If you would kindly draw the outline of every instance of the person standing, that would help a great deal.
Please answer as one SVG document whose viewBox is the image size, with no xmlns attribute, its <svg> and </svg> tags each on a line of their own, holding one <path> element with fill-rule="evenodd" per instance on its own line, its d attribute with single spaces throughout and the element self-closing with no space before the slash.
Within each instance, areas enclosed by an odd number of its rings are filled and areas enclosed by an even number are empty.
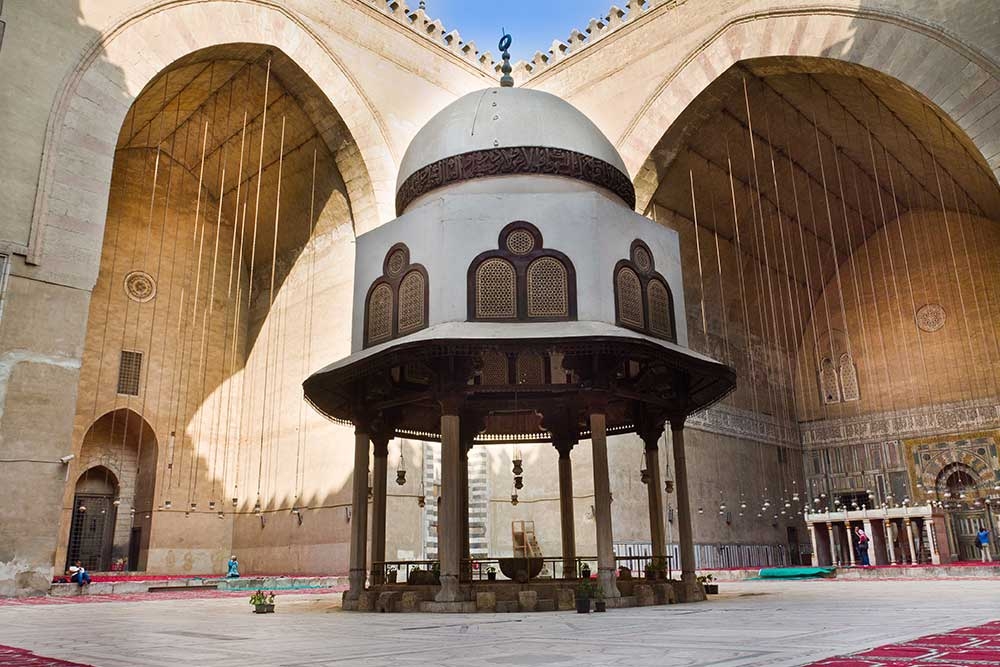
<svg viewBox="0 0 1000 667">
<path fill-rule="evenodd" d="M 862 566 L 870 566 L 870 562 L 868 554 L 869 546 L 869 539 L 867 535 L 860 527 L 855 527 L 855 533 L 857 541 L 857 549 L 861 567 Z"/>
<path fill-rule="evenodd" d="M 238 559 L 235 555 L 231 555 L 231 557 L 227 564 L 227 578 L 240 578 Z"/>
<path fill-rule="evenodd" d="M 977 540 L 980 550 L 982 562 L 986 563 L 992 560 L 990 552 L 989 532 L 982 524 L 977 535 Z"/>
</svg>

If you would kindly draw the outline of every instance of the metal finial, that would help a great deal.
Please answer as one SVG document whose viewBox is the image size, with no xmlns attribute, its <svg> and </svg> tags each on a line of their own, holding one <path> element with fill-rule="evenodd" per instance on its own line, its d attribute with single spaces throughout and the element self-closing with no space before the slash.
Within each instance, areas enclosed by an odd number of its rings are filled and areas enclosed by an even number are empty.
<svg viewBox="0 0 1000 667">
<path fill-rule="evenodd" d="M 421 10 L 426 10 L 426 4 L 425 0 L 420 0 L 418 8 Z"/>
<path fill-rule="evenodd" d="M 500 80 L 501 87 L 514 87 L 514 80 L 511 75 L 512 69 L 510 62 L 510 55 L 509 51 L 512 41 L 511 35 L 507 33 L 502 29 L 502 36 L 499 42 L 498 47 L 502 54 L 503 63 L 501 68 L 502 76 Z"/>
</svg>

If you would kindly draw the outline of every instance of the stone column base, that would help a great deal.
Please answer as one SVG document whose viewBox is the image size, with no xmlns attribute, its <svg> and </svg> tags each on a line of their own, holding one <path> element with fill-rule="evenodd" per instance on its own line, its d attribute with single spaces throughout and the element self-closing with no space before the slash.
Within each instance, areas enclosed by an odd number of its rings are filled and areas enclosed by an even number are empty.
<svg viewBox="0 0 1000 667">
<path fill-rule="evenodd" d="M 446 575 L 442 574 L 440 577 L 441 583 L 441 587 L 435 598 L 435 602 L 458 602 L 463 600 L 462 594 L 459 585 L 459 581 L 457 575 Z"/>
</svg>

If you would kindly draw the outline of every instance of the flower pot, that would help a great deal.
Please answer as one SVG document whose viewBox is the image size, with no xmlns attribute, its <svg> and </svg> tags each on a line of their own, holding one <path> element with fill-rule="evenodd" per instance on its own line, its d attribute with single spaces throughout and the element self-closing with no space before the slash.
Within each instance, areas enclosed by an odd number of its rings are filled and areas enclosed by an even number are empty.
<svg viewBox="0 0 1000 667">
<path fill-rule="evenodd" d="M 577 613 L 586 614 L 590 612 L 590 598 L 576 598 L 576 607 Z"/>
<path fill-rule="evenodd" d="M 254 606 L 254 613 L 261 614 L 274 613 L 275 604 L 258 604 Z"/>
<path fill-rule="evenodd" d="M 386 575 L 386 582 L 390 584 L 395 584 L 397 581 L 397 571 L 389 571 Z"/>
<path fill-rule="evenodd" d="M 495 572 L 489 572 L 488 571 L 487 576 L 488 581 L 496 581 L 496 576 L 497 576 Z"/>
<path fill-rule="evenodd" d="M 718 594 L 719 590 L 718 584 L 704 584 L 705 594 Z"/>
<path fill-rule="evenodd" d="M 606 612 L 606 601 L 602 600 L 595 600 L 595 611 L 601 613 Z"/>
<path fill-rule="evenodd" d="M 651 581 L 656 579 L 656 572 L 652 570 L 645 570 L 645 579 Z"/>
<path fill-rule="evenodd" d="M 590 579 L 591 575 L 591 570 L 585 568 L 581 570 L 580 574 L 580 578 L 583 579 Z"/>
</svg>

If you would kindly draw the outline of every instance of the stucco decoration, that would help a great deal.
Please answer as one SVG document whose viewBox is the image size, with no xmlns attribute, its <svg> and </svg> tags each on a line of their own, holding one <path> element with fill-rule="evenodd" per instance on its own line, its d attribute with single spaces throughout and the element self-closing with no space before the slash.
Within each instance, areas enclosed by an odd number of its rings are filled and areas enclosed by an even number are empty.
<svg viewBox="0 0 1000 667">
<path fill-rule="evenodd" d="M 124 290 L 129 299 L 136 302 L 143 303 L 151 301 L 156 296 L 156 283 L 151 275 L 143 271 L 137 270 L 129 272 L 125 277 L 124 282 Z"/>
<path fill-rule="evenodd" d="M 916 322 L 919 329 L 925 332 L 932 333 L 937 331 L 944 327 L 946 319 L 946 313 L 944 309 L 941 305 L 934 303 L 923 305 L 916 313 Z"/>
</svg>

